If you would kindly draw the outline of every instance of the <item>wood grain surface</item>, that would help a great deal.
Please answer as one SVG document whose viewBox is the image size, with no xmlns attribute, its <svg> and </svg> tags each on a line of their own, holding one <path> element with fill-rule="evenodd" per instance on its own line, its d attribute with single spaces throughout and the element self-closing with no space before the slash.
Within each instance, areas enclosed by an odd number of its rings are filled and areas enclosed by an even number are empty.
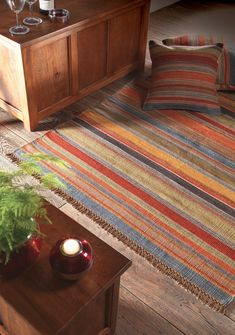
<svg viewBox="0 0 235 335">
<path fill-rule="evenodd" d="M 129 260 L 88 231 L 55 207 L 48 204 L 46 208 L 53 225 L 41 225 L 41 231 L 45 235 L 39 258 L 33 265 L 18 276 L 10 279 L 6 278 L 0 278 L 0 318 L 11 335 L 39 334 L 48 335 L 58 334 L 63 335 L 76 335 L 78 330 L 87 335 L 92 335 L 108 326 L 114 333 L 116 321 L 119 284 L 119 278 L 131 264 Z M 62 279 L 53 272 L 49 263 L 49 256 L 51 248 L 63 236 L 75 236 L 79 239 L 86 239 L 92 246 L 94 254 L 94 262 L 90 271 L 78 281 L 73 282 Z"/>
<path fill-rule="evenodd" d="M 0 106 L 24 122 L 25 129 L 31 131 L 36 129 L 39 121 L 71 104 L 85 96 L 136 69 L 140 69 L 144 62 L 146 44 L 149 10 L 149 0 L 112 0 L 108 1 L 96 0 L 87 1 L 75 0 L 66 1 L 62 0 L 55 3 L 62 8 L 66 7 L 70 12 L 70 17 L 67 23 L 50 22 L 48 16 L 44 17 L 44 22 L 36 26 L 32 26 L 29 34 L 17 36 L 11 36 L 8 31 L 9 25 L 14 24 L 9 19 L 10 9 L 7 16 L 6 2 L 0 2 L 0 79 L 4 87 L 0 92 Z"/>
<path fill-rule="evenodd" d="M 0 11 L 1 15 L 0 26 L 0 38 L 6 37 L 11 39 L 12 43 L 15 43 L 23 45 L 28 45 L 37 39 L 42 40 L 44 39 L 45 35 L 52 34 L 61 29 L 65 32 L 76 23 L 84 21 L 88 24 L 91 22 L 93 23 L 95 17 L 99 20 L 108 19 L 110 15 L 121 9 L 125 10 L 127 8 L 134 7 L 144 1 L 142 0 L 111 0 L 107 1 L 93 0 L 86 1 L 82 0 L 56 0 L 56 8 L 66 8 L 70 13 L 70 18 L 68 22 L 64 24 L 51 22 L 48 16 L 40 14 L 38 8 L 38 2 L 35 6 L 35 13 L 43 19 L 43 23 L 37 26 L 30 27 L 30 33 L 19 36 L 11 36 L 8 31 L 11 26 L 15 24 L 15 14 L 10 10 L 5 1 L 0 1 Z M 25 7 L 21 13 L 21 20 L 28 15 L 28 9 L 26 4 Z"/>
</svg>

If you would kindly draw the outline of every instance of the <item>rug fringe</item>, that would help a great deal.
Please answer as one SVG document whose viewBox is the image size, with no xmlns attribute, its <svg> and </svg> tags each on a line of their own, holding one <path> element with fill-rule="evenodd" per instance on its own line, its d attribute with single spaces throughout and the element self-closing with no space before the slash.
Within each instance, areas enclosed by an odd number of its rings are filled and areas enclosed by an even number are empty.
<svg viewBox="0 0 235 335">
<path fill-rule="evenodd" d="M 210 295 L 204 291 L 196 285 L 192 283 L 176 271 L 171 268 L 158 259 L 153 255 L 140 246 L 135 242 L 127 237 L 110 224 L 106 222 L 103 218 L 94 213 L 89 209 L 69 195 L 61 189 L 56 188 L 50 190 L 52 191 L 70 204 L 81 213 L 84 214 L 106 231 L 111 234 L 126 245 L 131 249 L 151 263 L 157 269 L 164 274 L 172 278 L 182 287 L 194 295 L 205 304 L 209 306 L 216 311 L 221 313 L 225 313 L 225 309 L 226 307 Z M 13 153 L 9 153 L 5 155 L 15 164 L 17 165 L 22 161 Z M 40 175 L 34 175 L 35 178 L 40 181 Z"/>
</svg>

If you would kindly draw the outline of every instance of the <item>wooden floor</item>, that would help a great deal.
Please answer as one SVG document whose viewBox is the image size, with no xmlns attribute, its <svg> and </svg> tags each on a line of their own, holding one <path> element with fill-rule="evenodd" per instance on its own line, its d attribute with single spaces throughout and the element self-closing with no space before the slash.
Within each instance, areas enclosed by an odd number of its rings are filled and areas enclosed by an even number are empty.
<svg viewBox="0 0 235 335">
<path fill-rule="evenodd" d="M 227 310 L 225 316 L 204 305 L 193 296 L 178 285 L 170 278 L 162 274 L 144 260 L 99 227 L 85 216 L 80 214 L 72 207 L 50 192 L 46 192 L 45 197 L 63 211 L 83 225 L 109 244 L 133 260 L 133 265 L 123 276 L 121 281 L 120 300 L 116 335 L 155 335 L 159 334 L 172 335 L 186 334 L 191 335 L 230 335 L 235 334 L 235 306 L 230 306 Z M 216 19 L 219 14 L 218 9 L 223 11 L 222 5 L 215 6 L 216 1 L 211 1 L 209 6 L 205 2 L 185 0 L 156 12 L 151 15 L 149 34 L 149 38 L 154 39 L 159 42 L 164 38 L 189 33 L 201 33 L 213 29 L 213 24 L 218 23 Z M 71 117 L 71 108 L 69 108 L 55 115 L 40 125 L 39 130 L 33 133 L 29 133 L 24 130 L 22 123 L 0 110 L 0 153 L 2 157 L 8 152 L 42 135 L 46 131 L 54 127 L 59 123 Z M 114 84 L 81 101 L 72 107 L 74 113 L 82 110 L 89 106 L 97 105 L 107 94 L 111 94 L 114 90 Z M 146 72 L 150 69 L 149 55 L 147 52 L 146 65 Z M 119 81 L 118 86 L 120 87 L 131 78 L 130 77 Z M 12 167 L 10 163 L 3 159 L 2 165 Z M 219 29 L 224 29 L 223 23 Z M 212 6 L 213 10 L 208 9 Z M 117 86 L 116 82 L 115 91 Z"/>
</svg>

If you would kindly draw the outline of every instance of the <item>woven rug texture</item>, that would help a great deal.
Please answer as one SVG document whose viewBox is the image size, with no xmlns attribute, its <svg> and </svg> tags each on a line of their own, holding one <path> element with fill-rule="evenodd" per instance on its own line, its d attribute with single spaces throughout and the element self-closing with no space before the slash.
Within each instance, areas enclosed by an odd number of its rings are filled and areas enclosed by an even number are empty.
<svg viewBox="0 0 235 335">
<path fill-rule="evenodd" d="M 46 172 L 54 172 L 67 186 L 66 191 L 56 190 L 60 195 L 111 233 L 148 260 L 161 271 L 174 279 L 181 285 L 216 310 L 223 312 L 225 308 L 233 299 L 235 291 L 235 250 L 234 207 L 235 199 L 234 148 L 234 113 L 224 109 L 222 115 L 215 116 L 192 112 L 169 110 L 157 110 L 145 112 L 141 108 L 145 94 L 144 83 L 130 83 L 123 87 L 119 92 L 103 101 L 97 109 L 88 109 L 69 121 L 35 141 L 17 150 L 11 157 L 22 161 L 24 153 L 42 152 L 58 156 L 71 165 L 71 169 L 66 173 L 59 168 L 48 164 L 42 165 Z"/>
</svg>

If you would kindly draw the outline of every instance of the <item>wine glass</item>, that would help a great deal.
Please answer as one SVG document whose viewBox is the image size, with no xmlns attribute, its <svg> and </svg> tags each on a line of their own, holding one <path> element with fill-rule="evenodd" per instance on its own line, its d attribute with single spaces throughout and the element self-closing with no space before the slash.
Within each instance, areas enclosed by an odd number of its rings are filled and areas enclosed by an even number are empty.
<svg viewBox="0 0 235 335">
<path fill-rule="evenodd" d="M 25 0 L 29 5 L 29 17 L 26 17 L 23 21 L 24 24 L 31 25 L 37 25 L 42 23 L 43 22 L 41 18 L 37 17 L 34 17 L 33 14 L 33 4 L 37 2 L 37 0 Z"/>
<path fill-rule="evenodd" d="M 16 26 L 11 27 L 9 30 L 10 33 L 14 35 L 19 35 L 28 33 L 30 30 L 29 28 L 23 25 L 19 24 L 19 13 L 22 11 L 25 4 L 25 0 L 6 0 L 7 3 L 9 7 L 16 15 Z"/>
</svg>

